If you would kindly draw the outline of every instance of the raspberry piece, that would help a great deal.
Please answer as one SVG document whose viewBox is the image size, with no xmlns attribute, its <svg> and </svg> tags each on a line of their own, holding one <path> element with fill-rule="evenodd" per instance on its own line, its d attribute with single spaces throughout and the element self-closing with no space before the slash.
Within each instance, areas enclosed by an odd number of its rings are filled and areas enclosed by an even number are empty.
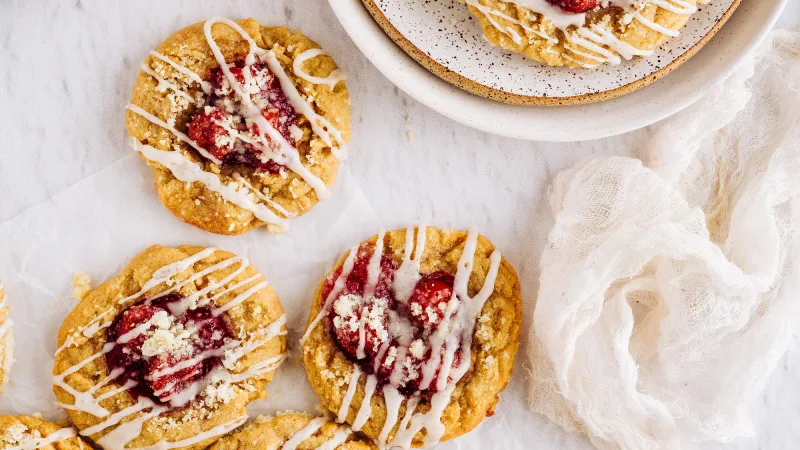
<svg viewBox="0 0 800 450">
<path fill-rule="evenodd" d="M 157 313 L 165 310 L 161 307 L 143 304 L 141 305 L 135 305 L 123 312 L 119 319 L 117 324 L 112 328 L 114 332 L 113 340 L 116 341 L 151 319 Z M 140 348 L 146 338 L 146 332 L 141 332 L 138 336 L 134 337 L 126 342 L 119 345 L 126 347 L 131 350 L 135 350 Z"/>
<path fill-rule="evenodd" d="M 134 396 L 143 395 L 159 403 L 182 407 L 189 399 L 176 400 L 172 397 L 184 391 L 193 383 L 203 378 L 220 365 L 226 342 L 234 336 L 223 316 L 214 316 L 211 307 L 201 307 L 184 311 L 183 308 L 171 308 L 171 304 L 182 301 L 183 297 L 175 293 L 152 302 L 147 301 L 132 306 L 123 312 L 107 333 L 107 340 L 117 344 L 105 357 L 110 370 L 123 370 L 117 381 L 123 383 L 134 380 L 137 385 L 131 392 Z M 139 335 L 129 340 L 134 335 L 124 336 L 133 331 Z M 173 315 L 172 310 L 181 311 L 180 316 Z"/>
<path fill-rule="evenodd" d="M 381 345 L 388 339 L 388 323 L 387 312 L 388 300 L 371 298 L 367 299 L 351 294 L 346 294 L 338 298 L 333 306 L 332 325 L 336 339 L 343 352 L 354 360 L 358 360 L 358 351 L 360 340 L 360 330 L 364 329 L 364 354 L 368 361 L 375 358 Z"/>
<path fill-rule="evenodd" d="M 206 99 L 205 106 L 198 109 L 187 125 L 189 137 L 225 164 L 239 164 L 274 173 L 281 171 L 281 166 L 263 155 L 265 147 L 273 146 L 267 134 L 262 137 L 258 125 L 248 120 L 242 115 L 243 109 L 242 99 L 220 67 L 212 71 L 211 78 L 212 92 Z M 299 117 L 283 91 L 278 80 L 265 64 L 256 63 L 246 68 L 242 61 L 228 69 L 239 84 L 238 90 L 253 104 L 260 110 L 262 116 L 292 145 L 296 144 L 292 130 L 296 125 Z"/>
<path fill-rule="evenodd" d="M 191 120 L 188 124 L 188 136 L 214 156 L 223 161 L 236 152 L 233 139 L 230 139 L 228 131 L 221 125 L 227 116 L 219 109 L 215 107 L 207 107 L 193 116 Z"/>
<path fill-rule="evenodd" d="M 370 260 L 374 250 L 374 244 L 369 244 L 360 246 L 352 269 L 348 277 L 342 290 L 339 295 L 353 294 L 362 296 L 368 280 L 368 268 Z M 396 267 L 395 263 L 391 256 L 383 253 L 380 264 L 380 271 L 375 289 L 372 296 L 376 298 L 386 298 L 393 299 L 393 294 L 391 288 Z M 326 279 L 322 292 L 322 302 L 324 303 L 342 272 L 340 267 Z"/>
<path fill-rule="evenodd" d="M 447 273 L 442 271 L 438 271 L 431 274 L 424 275 L 422 279 L 417 283 L 408 302 L 410 319 L 416 324 L 426 328 L 432 328 L 436 326 L 444 319 L 447 303 L 451 300 L 453 293 L 453 277 Z"/>
<path fill-rule="evenodd" d="M 561 8 L 565 13 L 575 14 L 584 13 L 597 7 L 599 2 L 596 0 L 546 0 L 550 3 Z"/>
</svg>

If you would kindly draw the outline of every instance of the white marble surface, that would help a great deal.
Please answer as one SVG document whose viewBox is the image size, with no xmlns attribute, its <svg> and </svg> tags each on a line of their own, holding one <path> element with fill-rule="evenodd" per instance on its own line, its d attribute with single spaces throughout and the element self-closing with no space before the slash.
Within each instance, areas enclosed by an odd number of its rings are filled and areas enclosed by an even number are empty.
<svg viewBox="0 0 800 450">
<path fill-rule="evenodd" d="M 252 16 L 263 22 L 298 27 L 327 47 L 349 74 L 353 109 L 353 142 L 349 166 L 385 227 L 399 227 L 417 221 L 443 226 L 464 227 L 474 223 L 500 247 L 523 275 L 536 275 L 541 247 L 552 220 L 543 194 L 553 175 L 582 158 L 616 153 L 620 143 L 637 143 L 643 133 L 573 144 L 532 143 L 495 137 L 456 124 L 421 106 L 387 82 L 356 49 L 333 16 L 325 0 L 245 0 L 222 2 L 211 0 L 132 1 L 82 0 L 51 2 L 16 0 L 0 0 L 0 136 L 3 142 L 0 163 L 0 221 L 7 220 L 129 153 L 124 141 L 123 111 L 140 61 L 159 40 L 181 26 L 216 15 L 233 17 Z M 723 448 L 800 449 L 800 349 L 793 349 L 783 360 L 759 402 L 752 406 L 758 438 L 742 440 Z M 779 26 L 795 29 L 800 25 L 800 2 L 792 1 Z M 546 428 L 553 444 L 577 441 L 560 430 Z M 536 295 L 536 284 L 523 286 L 525 296 Z M 531 415 L 531 420 L 543 426 L 544 419 Z"/>
</svg>

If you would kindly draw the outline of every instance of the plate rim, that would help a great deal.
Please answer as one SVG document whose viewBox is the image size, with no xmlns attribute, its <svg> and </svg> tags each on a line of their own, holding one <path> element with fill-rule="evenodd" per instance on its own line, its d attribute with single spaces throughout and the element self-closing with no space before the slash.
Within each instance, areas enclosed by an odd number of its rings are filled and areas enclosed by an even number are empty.
<svg viewBox="0 0 800 450">
<path fill-rule="evenodd" d="M 696 42 L 667 65 L 627 84 L 611 89 L 590 93 L 568 96 L 546 97 L 518 94 L 487 86 L 448 68 L 432 58 L 402 34 L 386 16 L 374 0 L 361 0 L 367 10 L 385 34 L 410 57 L 430 72 L 448 83 L 475 95 L 507 104 L 529 106 L 568 106 L 589 104 L 613 99 L 634 92 L 651 84 L 666 76 L 692 57 L 710 41 L 725 24 L 743 0 L 734 0 L 716 23 Z"/>
<path fill-rule="evenodd" d="M 572 142 L 610 137 L 642 128 L 665 118 L 689 106 L 738 67 L 762 42 L 776 23 L 789 0 L 775 0 L 775 4 L 770 4 L 748 39 L 748 44 L 740 47 L 734 56 L 726 57 L 716 74 L 706 78 L 702 84 L 692 83 L 674 85 L 669 80 L 677 80 L 676 76 L 703 57 L 702 53 L 677 70 L 675 74 L 658 81 L 649 87 L 619 98 L 594 104 L 564 107 L 555 109 L 531 106 L 517 106 L 496 102 L 470 94 L 447 83 L 429 72 L 402 51 L 382 30 L 375 22 L 360 0 L 329 0 L 329 4 L 336 18 L 359 50 L 382 75 L 403 92 L 429 108 L 442 115 L 471 128 L 488 133 L 527 141 Z M 535 119 L 550 111 L 559 111 L 564 115 L 583 120 L 597 118 L 610 107 L 626 106 L 632 101 L 636 101 L 635 120 L 614 122 L 613 126 L 602 128 L 577 127 L 560 120 L 556 126 L 551 122 L 541 127 Z M 645 93 L 668 89 L 671 101 L 664 106 L 645 97 Z M 738 10 L 742 14 L 753 4 L 745 2 Z M 712 40 L 708 46 L 721 45 L 719 40 Z M 731 22 L 737 22 L 735 13 Z"/>
</svg>

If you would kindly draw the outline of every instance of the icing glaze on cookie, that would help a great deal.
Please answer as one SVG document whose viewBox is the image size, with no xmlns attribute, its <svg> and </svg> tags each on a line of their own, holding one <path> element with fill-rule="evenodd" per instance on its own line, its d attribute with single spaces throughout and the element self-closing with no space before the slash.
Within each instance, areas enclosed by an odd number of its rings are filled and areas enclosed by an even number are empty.
<svg viewBox="0 0 800 450">
<path fill-rule="evenodd" d="M 77 436 L 77 430 L 73 428 L 63 428 L 49 434 L 45 437 L 41 437 L 41 435 L 38 431 L 32 432 L 28 428 L 21 424 L 17 424 L 18 430 L 14 430 L 15 426 L 3 431 L 11 435 L 18 440 L 8 447 L 3 446 L 4 450 L 37 450 L 73 438 Z M 82 443 L 79 439 L 79 448 L 84 448 Z M 18 437 L 14 437 L 15 433 L 20 435 Z"/>
<path fill-rule="evenodd" d="M 592 68 L 604 63 L 620 64 L 623 58 L 629 60 L 636 56 L 650 56 L 654 50 L 638 48 L 622 40 L 614 30 L 612 25 L 602 21 L 587 22 L 587 13 L 602 8 L 618 8 L 622 11 L 620 20 L 626 25 L 635 20 L 647 28 L 668 37 L 675 37 L 679 35 L 679 31 L 660 24 L 642 13 L 655 7 L 680 15 L 690 15 L 697 11 L 696 3 L 690 0 L 514 0 L 507 3 L 500 3 L 504 9 L 506 4 L 514 4 L 541 16 L 545 20 L 563 32 L 563 58 L 576 65 L 586 68 Z M 559 39 L 542 27 L 540 21 L 533 18 L 522 20 L 518 17 L 513 17 L 503 10 L 488 6 L 479 0 L 464 0 L 467 4 L 482 13 L 493 28 L 512 39 L 516 45 L 527 45 L 526 38 L 516 27 L 521 28 L 525 33 L 547 40 L 550 45 L 559 44 Z M 508 26 L 500 23 L 498 18 L 513 25 Z M 579 13 L 570 12 L 571 8 L 579 8 Z"/>
<path fill-rule="evenodd" d="M 79 344 L 75 341 L 82 337 L 90 338 L 107 329 L 107 339 L 101 350 L 54 376 L 53 384 L 75 398 L 71 404 L 57 403 L 67 410 L 85 412 L 103 420 L 82 430 L 79 434 L 89 437 L 98 433 L 107 432 L 96 441 L 105 449 L 122 449 L 141 434 L 144 424 L 149 420 L 192 404 L 209 396 L 209 388 L 233 385 L 276 370 L 286 357 L 285 353 L 254 363 L 245 369 L 241 363 L 244 357 L 279 336 L 285 335 L 285 316 L 258 330 L 236 337 L 224 317 L 225 313 L 243 303 L 268 286 L 262 275 L 258 274 L 237 282 L 232 282 L 249 267 L 248 259 L 238 256 L 228 257 L 178 282 L 174 277 L 217 252 L 216 248 L 207 248 L 181 260 L 163 266 L 154 272 L 136 293 L 116 300 L 125 309 L 114 318 L 112 308 L 100 314 L 85 326 L 69 335 L 56 354 Z M 162 441 L 146 448 L 152 450 L 165 450 L 190 446 L 212 437 L 226 434 L 244 423 L 248 416 L 242 416 L 186 439 L 174 442 Z M 70 385 L 66 379 L 102 356 L 108 361 L 108 374 L 88 390 L 81 391 Z M 113 413 L 101 405 L 103 401 L 118 395 L 129 395 L 136 401 L 132 405 Z M 208 282 L 200 289 L 188 295 L 178 294 L 180 287 L 194 284 L 205 278 Z M 226 294 L 247 286 L 251 286 L 221 306 L 215 302 Z M 218 280 L 209 276 L 227 268 L 235 268 L 232 272 Z M 114 383 L 117 387 L 98 396 L 99 390 Z M 153 289 L 163 285 L 169 287 L 157 294 L 147 294 Z"/>
<path fill-rule="evenodd" d="M 152 57 L 165 63 L 201 87 L 205 97 L 199 101 L 179 86 L 166 80 L 148 67 L 142 70 L 159 82 L 159 89 L 172 91 L 188 103 L 197 103 L 199 108 L 188 124 L 189 134 L 176 130 L 174 123 L 162 120 L 137 105 L 128 105 L 127 109 L 166 129 L 213 164 L 245 164 L 256 169 L 276 173 L 285 168 L 295 173 L 313 189 L 320 200 L 329 197 L 330 191 L 322 179 L 305 166 L 294 141 L 304 133 L 295 124 L 298 113 L 306 118 L 314 134 L 340 159 L 345 158 L 346 146 L 342 133 L 314 109 L 311 98 L 301 95 L 272 50 L 262 49 L 238 23 L 225 18 L 211 18 L 203 26 L 205 38 L 218 64 L 209 81 L 203 80 L 198 74 L 157 51 L 149 52 Z M 250 211 L 261 221 L 286 229 L 288 225 L 286 210 L 251 186 L 230 186 L 217 173 L 209 172 L 183 154 L 181 158 L 163 153 L 181 153 L 176 150 L 160 151 L 135 140 L 131 145 L 146 158 L 164 165 L 181 181 L 199 182 L 240 208 Z M 250 47 L 243 61 L 227 62 L 211 33 L 214 24 L 222 24 L 235 30 Z M 310 49 L 298 55 L 293 65 L 295 76 L 312 84 L 325 84 L 332 88 L 346 77 L 338 68 L 324 78 L 311 76 L 302 70 L 301 63 L 326 53 L 319 49 Z"/>
<path fill-rule="evenodd" d="M 340 69 L 335 69 L 327 77 L 317 77 L 309 74 L 302 70 L 302 64 L 308 60 L 312 59 L 319 56 L 328 55 L 328 53 L 322 49 L 317 48 L 306 50 L 295 57 L 293 64 L 293 71 L 296 76 L 312 84 L 325 85 L 329 86 L 332 91 L 338 83 L 347 79 L 346 74 Z"/>
<path fill-rule="evenodd" d="M 384 232 L 380 232 L 375 243 L 352 248 L 343 265 L 322 287 L 321 296 L 323 303 L 319 313 L 311 322 L 304 336 L 303 342 L 325 317 L 339 348 L 353 363 L 348 386 L 337 416 L 339 422 L 345 421 L 356 389 L 363 376 L 365 381 L 364 396 L 351 427 L 358 432 L 372 415 L 371 397 L 380 390 L 386 403 L 387 417 L 379 436 L 379 445 L 410 448 L 413 439 L 422 429 L 426 430 L 424 446 L 437 445 L 445 431 L 441 416 L 457 384 L 470 368 L 472 338 L 478 316 L 495 288 L 495 281 L 501 261 L 500 253 L 495 249 L 490 256 L 490 267 L 483 286 L 475 296 L 469 296 L 467 287 L 477 246 L 478 234 L 472 231 L 468 234 L 454 275 L 439 270 L 421 275 L 420 266 L 425 244 L 425 226 L 417 229 L 416 250 L 414 244 L 415 229 L 407 229 L 403 260 L 399 267 L 395 267 L 392 257 L 383 254 Z M 414 411 L 422 396 L 430 397 L 431 409 L 425 413 Z M 401 425 L 392 440 L 388 437 L 399 420 Z M 401 421 L 399 416 L 401 407 L 405 401 L 406 413 Z"/>
</svg>

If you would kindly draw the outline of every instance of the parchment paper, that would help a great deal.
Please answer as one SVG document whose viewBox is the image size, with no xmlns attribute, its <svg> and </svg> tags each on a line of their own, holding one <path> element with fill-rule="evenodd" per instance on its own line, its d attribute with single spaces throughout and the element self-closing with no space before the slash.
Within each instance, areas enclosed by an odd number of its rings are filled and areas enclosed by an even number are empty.
<svg viewBox="0 0 800 450">
<path fill-rule="evenodd" d="M 64 318 L 76 302 L 71 298 L 73 273 L 82 272 L 92 276 L 94 286 L 117 274 L 134 255 L 153 244 L 172 245 L 189 244 L 219 247 L 247 257 L 256 268 L 263 272 L 278 294 L 287 315 L 288 339 L 292 357 L 284 363 L 268 387 L 268 399 L 252 403 L 250 411 L 252 415 L 288 410 L 316 412 L 319 403 L 298 360 L 301 355 L 298 342 L 308 316 L 308 304 L 318 283 L 347 248 L 379 231 L 381 224 L 348 172 L 341 173 L 332 196 L 306 215 L 292 222 L 290 230 L 282 235 L 273 235 L 259 229 L 238 237 L 217 236 L 185 224 L 165 209 L 158 201 L 148 167 L 135 155 L 130 155 L 0 226 L 0 240 L 3 244 L 3 256 L 0 262 L 0 279 L 4 280 L 17 344 L 15 351 L 16 363 L 5 395 L 0 396 L 0 413 L 29 414 L 40 413 L 50 420 L 64 420 L 66 415 L 55 406 L 51 386 L 51 376 L 58 331 Z M 509 391 L 503 394 L 495 416 L 487 420 L 473 433 L 438 448 L 526 448 L 521 433 L 512 433 L 512 429 L 522 430 L 534 414 L 525 410 L 522 400 L 524 390 L 523 371 L 519 368 Z"/>
</svg>

